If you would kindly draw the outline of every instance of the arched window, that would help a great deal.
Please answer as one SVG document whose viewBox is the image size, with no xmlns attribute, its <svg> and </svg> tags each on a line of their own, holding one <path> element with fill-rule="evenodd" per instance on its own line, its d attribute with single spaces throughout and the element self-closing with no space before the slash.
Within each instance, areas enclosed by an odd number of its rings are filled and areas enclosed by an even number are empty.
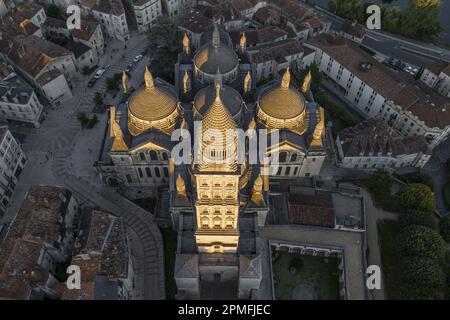
<svg viewBox="0 0 450 320">
<path fill-rule="evenodd" d="M 209 218 L 207 217 L 202 217 L 201 220 L 202 228 L 209 228 Z"/>
<path fill-rule="evenodd" d="M 157 153 L 153 150 L 151 150 L 150 153 L 150 159 L 153 161 L 158 160 Z"/>
<path fill-rule="evenodd" d="M 279 157 L 279 162 L 282 163 L 286 162 L 287 157 L 287 153 L 285 152 L 280 152 Z"/>
<path fill-rule="evenodd" d="M 214 229 L 215 228 L 221 228 L 222 219 L 219 217 L 217 216 L 213 218 Z"/>
<path fill-rule="evenodd" d="M 145 153 L 141 152 L 140 154 L 139 152 L 140 159 L 141 161 L 145 161 L 146 160 Z"/>
<path fill-rule="evenodd" d="M 160 175 L 160 171 L 158 167 L 156 167 L 154 168 L 156 177 L 158 177 L 159 179 Z"/>
<path fill-rule="evenodd" d="M 291 158 L 291 162 L 296 162 L 297 160 L 297 156 L 298 158 L 297 153 L 293 153 L 295 154 L 292 154 Z"/>
<path fill-rule="evenodd" d="M 166 152 L 163 152 L 162 155 L 163 160 L 166 161 L 168 160 L 168 156 Z"/>
</svg>

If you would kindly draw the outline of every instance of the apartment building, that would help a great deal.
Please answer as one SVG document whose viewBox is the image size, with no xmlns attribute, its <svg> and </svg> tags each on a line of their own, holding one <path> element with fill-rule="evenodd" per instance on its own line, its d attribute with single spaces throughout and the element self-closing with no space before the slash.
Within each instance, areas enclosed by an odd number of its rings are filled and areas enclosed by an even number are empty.
<svg viewBox="0 0 450 320">
<path fill-rule="evenodd" d="M 314 62 L 325 75 L 337 85 L 343 97 L 365 118 L 369 118 L 379 115 L 392 127 L 404 136 L 422 135 L 434 147 L 445 139 L 450 132 L 450 100 L 440 96 L 413 79 L 380 63 L 356 45 L 339 36 L 327 34 L 322 34 L 306 41 L 305 46 L 315 51 Z"/>
<path fill-rule="evenodd" d="M 125 14 L 124 6 L 120 0 L 87 0 L 82 5 L 83 16 L 86 16 L 92 14 L 95 19 L 101 24 L 104 34 L 107 37 L 111 39 L 116 39 L 125 42 L 130 38 L 128 26 Z"/>
<path fill-rule="evenodd" d="M 56 105 L 72 97 L 72 94 L 69 85 L 70 80 L 78 75 L 74 54 L 66 49 L 49 41 L 33 36 L 15 36 L 6 32 L 0 40 L 0 57 L 13 65 L 15 69 L 25 80 L 29 82 L 51 103 Z"/>
<path fill-rule="evenodd" d="M 44 115 L 43 107 L 32 87 L 27 83 L 16 73 L 11 65 L 0 59 L 0 119 L 13 121 L 17 121 L 31 124 L 36 127 L 39 127 Z"/>
<path fill-rule="evenodd" d="M 409 167 L 423 168 L 431 156 L 431 150 L 423 136 L 402 136 L 394 130 L 379 116 L 361 122 L 353 127 L 347 128 L 340 132 L 336 139 L 336 143 L 338 154 L 338 165 L 347 168 L 367 170 L 375 170 L 379 169 L 394 170 L 398 168 Z"/>
<path fill-rule="evenodd" d="M 139 32 L 144 32 L 150 29 L 153 24 L 155 23 L 157 18 L 162 15 L 163 11 L 161 0 L 125 0 L 124 4 L 129 11 L 132 12 Z"/>
<path fill-rule="evenodd" d="M 10 201 L 19 177 L 23 170 L 27 159 L 25 154 L 21 148 L 20 144 L 13 136 L 6 125 L 0 126 L 0 219 L 2 218 L 8 206 Z"/>
<path fill-rule="evenodd" d="M 164 11 L 164 13 L 168 15 L 169 17 L 174 18 L 187 12 L 187 10 L 195 4 L 195 0 L 161 0 Z"/>
<path fill-rule="evenodd" d="M 424 68 L 422 73 L 420 79 L 423 83 L 431 88 L 435 89 L 440 95 L 450 98 L 450 64 L 442 61 L 437 61 Z"/>
</svg>

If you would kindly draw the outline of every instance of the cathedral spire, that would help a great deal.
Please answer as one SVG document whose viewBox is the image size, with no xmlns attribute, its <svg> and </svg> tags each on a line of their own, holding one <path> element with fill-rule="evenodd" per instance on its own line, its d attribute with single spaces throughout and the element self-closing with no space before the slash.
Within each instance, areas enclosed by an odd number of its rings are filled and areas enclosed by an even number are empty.
<svg viewBox="0 0 450 320">
<path fill-rule="evenodd" d="M 187 55 L 189 55 L 190 51 L 190 41 L 188 35 L 187 37 L 187 33 L 185 33 L 183 39 L 183 52 Z"/>
<path fill-rule="evenodd" d="M 244 79 L 244 94 L 246 94 L 250 92 L 251 88 L 251 80 L 252 80 L 251 78 L 250 71 L 248 71 Z"/>
<path fill-rule="evenodd" d="M 288 67 L 283 75 L 281 83 L 281 88 L 287 90 L 289 88 L 291 75 L 290 74 L 289 67 Z"/>
<path fill-rule="evenodd" d="M 145 74 L 144 76 L 146 88 L 148 90 L 152 90 L 154 88 L 154 84 L 153 77 L 151 73 L 148 68 L 148 66 L 146 66 Z"/>
<path fill-rule="evenodd" d="M 305 93 L 310 89 L 310 85 L 312 78 L 311 72 L 310 70 L 306 76 L 305 77 L 302 86 L 302 92 Z"/>
<path fill-rule="evenodd" d="M 126 73 L 124 70 L 122 73 L 122 82 L 123 90 L 123 94 L 126 94 L 127 90 L 127 78 Z"/>
<path fill-rule="evenodd" d="M 240 48 L 242 53 L 244 53 L 246 48 L 246 44 L 247 40 L 246 39 L 245 33 L 246 32 L 242 33 L 242 35 L 240 39 Z"/>
<path fill-rule="evenodd" d="M 188 70 L 185 70 L 183 78 L 183 90 L 184 94 L 187 94 L 190 90 L 190 80 L 189 75 L 187 71 Z"/>
</svg>

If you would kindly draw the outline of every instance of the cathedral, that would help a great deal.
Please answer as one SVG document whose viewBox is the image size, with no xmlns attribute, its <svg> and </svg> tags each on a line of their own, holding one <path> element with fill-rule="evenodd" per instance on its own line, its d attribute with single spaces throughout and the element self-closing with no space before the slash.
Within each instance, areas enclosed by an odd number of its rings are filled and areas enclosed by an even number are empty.
<svg viewBox="0 0 450 320">
<path fill-rule="evenodd" d="M 242 34 L 239 48 L 234 51 L 228 34 L 216 24 L 212 29 L 204 31 L 198 48 L 192 48 L 188 34 L 184 35 L 178 60 L 175 66 L 175 85 L 153 77 L 150 70 L 145 69 L 145 85 L 131 94 L 125 103 L 110 107 L 109 134 L 106 138 L 101 158 L 97 166 L 104 182 L 112 186 L 141 189 L 167 187 L 169 191 L 171 220 L 178 236 L 175 269 L 174 273 L 180 299 L 219 298 L 232 298 L 249 299 L 257 296 L 262 277 L 261 254 L 262 248 L 257 229 L 264 225 L 268 211 L 267 195 L 270 181 L 281 179 L 294 179 L 298 177 L 312 177 L 318 174 L 326 155 L 323 143 L 325 129 L 324 109 L 315 103 L 309 87 L 311 75 L 307 76 L 301 88 L 296 88 L 292 82 L 289 66 L 278 79 L 259 86 L 252 80 L 254 72 L 246 51 L 246 37 Z M 239 129 L 246 134 L 246 147 L 257 131 L 266 131 L 270 141 L 267 145 L 258 144 L 258 154 L 265 155 L 252 162 L 248 147 L 242 152 L 236 135 L 231 134 Z M 189 141 L 187 152 L 178 148 L 180 141 Z M 276 153 L 278 163 L 275 170 L 271 170 L 271 160 Z M 209 130 L 213 130 L 215 136 L 206 141 Z M 124 74 L 124 90 L 128 90 Z M 176 161 L 180 157 L 191 161 Z"/>
</svg>

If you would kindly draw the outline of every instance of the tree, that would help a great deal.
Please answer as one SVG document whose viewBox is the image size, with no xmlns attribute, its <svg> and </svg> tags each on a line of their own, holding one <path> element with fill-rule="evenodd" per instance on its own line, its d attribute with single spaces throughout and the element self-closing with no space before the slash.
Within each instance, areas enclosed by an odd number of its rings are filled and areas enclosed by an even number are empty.
<svg viewBox="0 0 450 320">
<path fill-rule="evenodd" d="M 397 197 L 401 210 L 407 210 L 414 209 L 426 211 L 435 211 L 436 201 L 433 193 L 429 187 L 423 184 L 419 183 L 411 183 L 403 187 L 399 192 Z"/>
<path fill-rule="evenodd" d="M 54 4 L 50 4 L 47 8 L 47 15 L 54 18 L 58 18 L 61 17 L 61 10 L 55 5 Z"/>
<path fill-rule="evenodd" d="M 396 7 L 383 7 L 382 10 L 382 15 L 381 19 L 382 23 L 381 26 L 384 31 L 387 31 L 393 33 L 397 33 L 401 28 L 402 18 L 403 18 L 401 9 L 402 8 L 394 6 Z"/>
<path fill-rule="evenodd" d="M 401 290 L 404 297 L 408 299 L 443 299 L 444 295 L 445 274 L 441 266 L 436 261 L 421 257 L 410 257 L 402 260 L 401 263 L 401 279 L 402 286 Z"/>
<path fill-rule="evenodd" d="M 436 35 L 442 31 L 439 21 L 440 13 L 440 7 L 441 5 L 440 0 L 410 0 L 410 6 L 404 13 L 402 21 L 401 32 L 403 35 L 421 40 L 431 40 Z"/>
<path fill-rule="evenodd" d="M 409 225 L 402 228 L 398 238 L 397 248 L 400 256 L 404 257 L 417 256 L 438 261 L 442 260 L 446 252 L 445 242 L 437 232 L 429 228 L 419 225 Z"/>
<path fill-rule="evenodd" d="M 155 77 L 160 77 L 172 83 L 174 79 L 174 70 L 173 68 L 177 60 L 181 41 L 181 35 L 176 24 L 167 16 L 160 16 L 154 25 L 150 29 L 148 33 L 149 48 L 152 53 L 153 57 L 150 68 Z"/>
<path fill-rule="evenodd" d="M 447 215 L 440 220 L 439 226 L 439 230 L 441 235 L 446 242 L 450 242 L 450 215 Z"/>
<path fill-rule="evenodd" d="M 106 80 L 107 88 L 107 90 L 112 91 L 117 90 L 119 87 L 120 78 L 120 74 L 116 74 L 112 77 L 108 77 Z"/>
<path fill-rule="evenodd" d="M 418 225 L 426 227 L 434 230 L 436 229 L 436 225 L 433 218 L 433 214 L 432 213 L 428 211 L 412 210 L 408 210 L 400 214 L 399 219 L 400 224 L 404 227 L 410 225 Z"/>
<path fill-rule="evenodd" d="M 376 194 L 378 194 L 389 195 L 393 182 L 392 178 L 391 177 L 387 171 L 383 170 L 380 169 L 370 174 L 368 180 L 367 185 L 370 191 Z"/>
<path fill-rule="evenodd" d="M 102 106 L 104 102 L 103 99 L 102 94 L 100 92 L 96 92 L 95 94 L 94 101 L 96 106 Z"/>
<path fill-rule="evenodd" d="M 363 22 L 363 8 L 360 0 L 334 0 L 329 2 L 328 7 L 330 11 L 339 16 L 352 21 L 357 21 L 361 23 Z"/>
</svg>

